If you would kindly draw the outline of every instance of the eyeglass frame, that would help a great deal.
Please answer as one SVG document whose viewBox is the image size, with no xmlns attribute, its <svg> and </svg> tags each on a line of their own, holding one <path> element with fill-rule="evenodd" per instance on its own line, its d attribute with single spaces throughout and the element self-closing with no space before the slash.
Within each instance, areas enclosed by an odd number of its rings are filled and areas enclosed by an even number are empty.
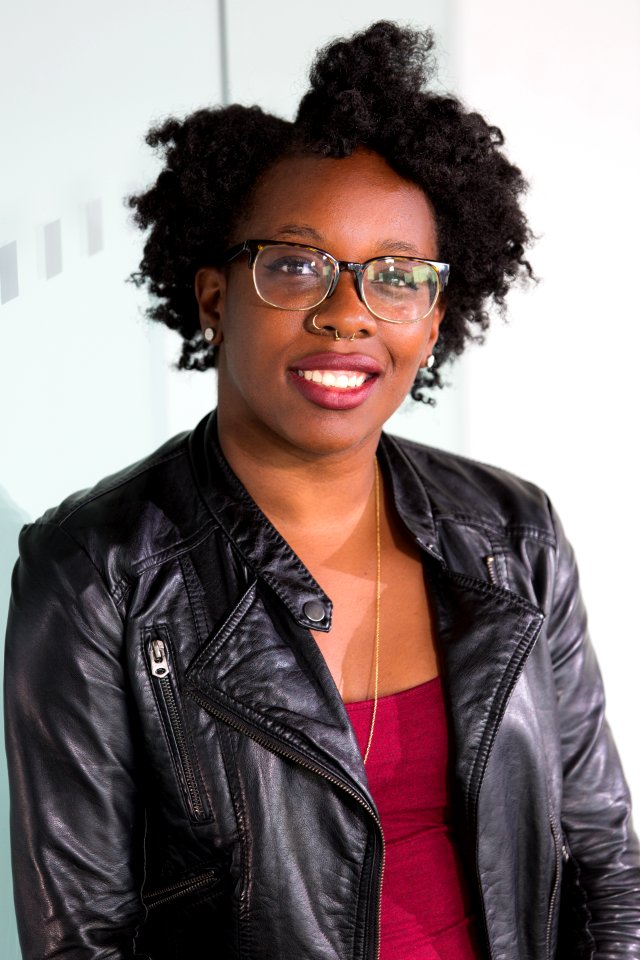
<svg viewBox="0 0 640 960">
<path fill-rule="evenodd" d="M 416 323 L 427 318 L 433 311 L 448 282 L 450 267 L 448 263 L 406 255 L 396 255 L 372 257 L 362 263 L 339 260 L 323 249 L 314 246 L 287 241 L 248 239 L 229 248 L 224 255 L 225 262 L 229 263 L 246 251 L 249 255 L 247 266 L 251 269 L 255 291 L 262 301 L 277 309 L 302 311 L 314 309 L 335 293 L 341 272 L 348 271 L 354 275 L 357 294 L 360 300 L 372 315 L 383 322 L 402 324 Z M 327 258 L 333 266 L 334 273 L 327 292 L 314 304 L 303 307 L 280 307 L 265 299 L 259 292 L 255 274 L 255 264 L 259 253 L 267 246 L 284 246 L 298 248 L 318 253 Z M 427 264 L 434 268 L 437 281 L 437 290 L 433 303 L 427 313 L 413 320 L 397 320 L 379 316 L 369 305 L 364 297 L 363 280 L 365 271 L 372 262 L 396 260 L 409 260 L 414 262 Z"/>
</svg>

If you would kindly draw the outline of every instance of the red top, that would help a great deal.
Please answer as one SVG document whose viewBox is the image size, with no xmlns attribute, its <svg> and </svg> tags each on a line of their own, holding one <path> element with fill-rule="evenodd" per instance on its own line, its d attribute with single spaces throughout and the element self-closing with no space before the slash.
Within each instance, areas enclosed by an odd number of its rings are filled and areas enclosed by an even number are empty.
<svg viewBox="0 0 640 960">
<path fill-rule="evenodd" d="M 380 960 L 478 960 L 480 953 L 475 946 L 474 929 L 461 868 L 448 815 L 447 776 L 448 743 L 441 680 L 437 678 L 405 691 L 379 698 L 373 740 L 366 767 L 371 792 L 377 806 L 383 829 L 386 853 L 382 887 Z M 345 704 L 363 755 L 368 741 L 373 700 Z"/>
</svg>

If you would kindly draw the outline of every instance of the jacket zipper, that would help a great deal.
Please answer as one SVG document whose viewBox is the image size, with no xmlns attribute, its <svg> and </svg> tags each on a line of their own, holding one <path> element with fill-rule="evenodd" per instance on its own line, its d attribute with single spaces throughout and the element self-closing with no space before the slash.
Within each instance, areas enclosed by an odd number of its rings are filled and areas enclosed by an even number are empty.
<svg viewBox="0 0 640 960">
<path fill-rule="evenodd" d="M 560 887 L 561 874 L 563 864 L 568 858 L 568 853 L 564 843 L 560 843 L 554 820 L 550 817 L 550 825 L 554 843 L 555 859 L 556 857 L 554 883 L 550 900 L 549 905 L 546 934 L 546 952 L 548 960 L 551 958 L 551 936 L 553 915 Z"/>
<path fill-rule="evenodd" d="M 181 881 L 181 882 L 156 890 L 147 894 L 143 895 L 143 900 L 147 909 L 151 910 L 160 905 L 181 897 L 191 892 L 207 885 L 217 878 L 218 874 L 214 871 L 209 871 L 199 877 Z M 152 899 L 154 902 L 147 902 Z"/>
<path fill-rule="evenodd" d="M 485 564 L 486 565 L 490 581 L 493 585 L 498 586 L 498 580 L 495 568 L 495 558 L 492 554 L 484 558 Z"/>
<path fill-rule="evenodd" d="M 381 845 L 381 864 L 378 885 L 378 917 L 376 943 L 376 960 L 380 958 L 380 925 L 382 894 L 382 884 L 385 865 L 385 845 L 381 822 L 372 807 L 347 785 L 318 765 L 312 763 L 295 752 L 286 749 L 277 741 L 258 733 L 250 726 L 239 720 L 236 716 L 213 705 L 209 700 L 202 697 L 195 691 L 191 690 L 189 694 L 195 702 L 208 712 L 261 745 L 311 771 L 324 778 L 356 800 L 367 812 L 372 818 L 380 831 Z"/>
<path fill-rule="evenodd" d="M 203 817 L 204 810 L 193 765 L 189 754 L 185 732 L 177 702 L 170 678 L 171 670 L 164 641 L 158 637 L 154 637 L 149 644 L 149 657 L 152 675 L 157 681 L 163 697 L 169 721 L 176 745 L 191 806 L 196 817 Z"/>
<path fill-rule="evenodd" d="M 553 916 L 554 911 L 560 889 L 561 877 L 564 864 L 569 860 L 569 853 L 566 844 L 560 841 L 556 827 L 553 818 L 549 817 L 550 823 L 556 857 L 556 861 L 554 883 L 550 900 L 549 905 L 546 934 L 546 948 L 548 960 L 551 958 L 551 936 Z"/>
</svg>

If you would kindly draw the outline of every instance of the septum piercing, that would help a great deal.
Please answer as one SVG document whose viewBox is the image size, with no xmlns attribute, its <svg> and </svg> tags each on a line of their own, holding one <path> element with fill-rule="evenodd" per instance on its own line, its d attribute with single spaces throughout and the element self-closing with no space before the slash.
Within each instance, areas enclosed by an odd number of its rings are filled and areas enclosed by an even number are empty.
<svg viewBox="0 0 640 960">
<path fill-rule="evenodd" d="M 342 337 L 338 332 L 337 328 L 334 328 L 334 336 L 336 341 L 345 340 L 353 341 L 356 339 L 356 335 L 355 331 L 350 337 Z M 325 330 L 323 328 L 319 328 L 315 322 L 318 312 L 312 317 L 311 322 L 312 326 L 322 335 L 325 335 Z M 326 335 L 329 335 L 327 330 Z"/>
</svg>

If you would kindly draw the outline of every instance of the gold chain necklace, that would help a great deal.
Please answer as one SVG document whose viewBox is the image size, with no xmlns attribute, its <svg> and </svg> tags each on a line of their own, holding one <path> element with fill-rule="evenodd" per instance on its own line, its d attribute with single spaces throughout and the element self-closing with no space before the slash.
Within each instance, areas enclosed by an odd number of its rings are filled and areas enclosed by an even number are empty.
<svg viewBox="0 0 640 960">
<path fill-rule="evenodd" d="M 380 620 L 381 590 L 381 541 L 380 518 L 380 488 L 379 471 L 377 457 L 374 457 L 375 479 L 376 540 L 376 588 L 375 611 L 375 661 L 374 684 L 374 695 L 373 710 L 367 746 L 364 756 L 364 763 L 366 764 L 372 741 L 377 712 L 378 696 L 379 662 Z"/>
</svg>

